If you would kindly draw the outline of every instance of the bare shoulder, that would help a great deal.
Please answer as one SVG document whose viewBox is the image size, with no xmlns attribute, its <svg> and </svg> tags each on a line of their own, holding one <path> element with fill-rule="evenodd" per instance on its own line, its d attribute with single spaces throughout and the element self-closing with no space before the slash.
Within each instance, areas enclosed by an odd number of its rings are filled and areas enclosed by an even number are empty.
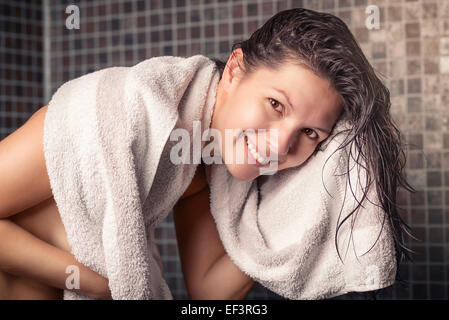
<svg viewBox="0 0 449 320">
<path fill-rule="evenodd" d="M 206 180 L 205 165 L 200 163 L 197 167 L 196 171 L 191 183 L 179 200 L 181 200 L 196 194 L 206 188 L 208 185 L 207 178 Z"/>
</svg>

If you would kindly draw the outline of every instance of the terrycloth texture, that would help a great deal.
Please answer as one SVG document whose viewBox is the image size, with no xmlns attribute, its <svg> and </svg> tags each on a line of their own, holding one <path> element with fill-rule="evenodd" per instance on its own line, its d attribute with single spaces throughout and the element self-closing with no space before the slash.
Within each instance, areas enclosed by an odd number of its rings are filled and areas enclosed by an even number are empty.
<svg viewBox="0 0 449 320">
<path fill-rule="evenodd" d="M 193 120 L 201 121 L 201 131 L 209 128 L 219 77 L 219 73 L 213 61 L 200 55 L 187 58 L 164 56 L 146 60 L 132 67 L 107 68 L 70 81 L 61 86 L 50 101 L 44 125 L 44 153 L 52 189 L 75 259 L 108 278 L 113 299 L 173 299 L 162 273 L 162 265 L 154 239 L 154 229 L 168 214 L 192 181 L 197 164 L 174 165 L 170 160 L 170 151 L 177 142 L 168 139 L 174 128 L 187 128 L 193 141 Z M 345 264 L 341 263 L 335 251 L 334 236 L 341 203 L 345 203 L 340 222 L 354 204 L 351 189 L 347 189 L 345 201 L 345 176 L 333 176 L 346 171 L 345 153 L 339 151 L 324 165 L 331 153 L 339 146 L 338 139 L 330 140 L 329 144 L 301 166 L 248 182 L 233 178 L 223 164 L 212 165 L 209 171 L 211 211 L 226 250 L 237 266 L 266 287 L 285 297 L 293 299 L 311 299 L 331 297 L 350 291 L 367 291 L 393 284 L 396 268 L 393 243 L 387 223 L 377 243 L 368 254 L 361 256 L 376 241 L 380 226 L 377 216 L 379 209 L 366 201 L 358 214 L 353 236 L 359 263 L 353 254 L 352 240 L 346 254 L 349 219 L 340 230 L 339 243 Z M 63 299 L 89 299 L 65 289 Z M 351 172 L 352 190 L 356 184 L 357 171 L 354 167 Z M 373 202 L 376 198 L 371 192 L 368 198 Z M 361 194 L 359 189 L 355 194 L 360 201 Z"/>
<path fill-rule="evenodd" d="M 113 67 L 94 72 L 65 83 L 56 92 L 50 101 L 44 124 L 44 153 L 52 190 L 75 258 L 83 264 L 109 279 L 109 285 L 113 299 L 173 299 L 172 295 L 162 275 L 162 264 L 154 239 L 154 228 L 166 217 L 192 180 L 197 164 L 173 165 L 169 159 L 170 148 L 178 141 L 168 141 L 172 129 L 179 128 L 189 130 L 192 140 L 192 128 L 194 120 L 201 121 L 202 130 L 209 128 L 219 77 L 219 73 L 213 61 L 204 56 L 197 55 L 189 58 L 165 56 L 148 59 L 132 67 Z M 63 299 L 90 299 L 65 289 Z"/>
<path fill-rule="evenodd" d="M 395 247 L 387 219 L 380 237 L 369 253 L 362 255 L 373 246 L 379 235 L 383 213 L 382 209 L 365 200 L 357 213 L 351 241 L 349 243 L 351 218 L 344 222 L 338 233 L 339 252 L 345 264 L 339 260 L 334 241 L 338 221 L 342 221 L 356 206 L 353 193 L 360 202 L 362 198 L 361 186 L 366 187 L 365 173 L 360 166 L 354 166 L 355 149 L 350 158 L 350 188 L 345 174 L 348 160 L 347 148 L 336 152 L 346 132 L 336 135 L 336 133 L 349 128 L 349 123 L 339 119 L 333 130 L 332 134 L 319 151 L 300 166 L 280 171 L 273 175 L 265 175 L 249 182 L 239 180 L 230 175 L 224 164 L 214 164 L 208 173 L 211 191 L 211 211 L 217 225 L 220 237 L 228 254 L 237 266 L 255 280 L 274 292 L 289 299 L 320 299 L 332 297 L 353 291 L 371 291 L 394 284 L 396 272 Z M 374 183 L 367 196 L 370 201 L 376 203 Z M 360 170 L 360 180 L 356 179 Z"/>
</svg>

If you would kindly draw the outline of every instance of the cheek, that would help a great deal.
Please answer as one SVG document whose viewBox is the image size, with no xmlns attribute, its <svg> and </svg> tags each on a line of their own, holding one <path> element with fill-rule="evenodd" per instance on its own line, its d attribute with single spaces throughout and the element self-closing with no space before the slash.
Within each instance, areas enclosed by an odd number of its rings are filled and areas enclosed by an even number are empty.
<svg viewBox="0 0 449 320">
<path fill-rule="evenodd" d="M 299 143 L 295 150 L 295 152 L 290 155 L 286 162 L 286 168 L 289 167 L 293 167 L 298 166 L 302 164 L 310 157 L 314 154 L 317 144 L 308 142 L 309 143 Z"/>
<path fill-rule="evenodd" d="M 264 110 L 262 110 L 262 106 L 258 103 L 254 101 L 246 99 L 241 99 L 236 101 L 229 105 L 229 109 L 225 116 L 226 118 L 226 124 L 228 128 L 251 129 L 266 128 L 266 122 Z"/>
</svg>

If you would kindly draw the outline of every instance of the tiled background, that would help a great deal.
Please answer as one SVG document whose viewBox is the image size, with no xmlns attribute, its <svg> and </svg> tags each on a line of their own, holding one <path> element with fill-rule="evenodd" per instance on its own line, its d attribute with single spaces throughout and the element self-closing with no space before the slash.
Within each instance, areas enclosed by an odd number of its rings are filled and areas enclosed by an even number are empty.
<svg viewBox="0 0 449 320">
<path fill-rule="evenodd" d="M 304 0 L 270 1 L 193 0 L 73 1 L 39 0 L 32 1 L 8 1 L 0 0 L 0 138 L 4 138 L 28 119 L 31 113 L 47 103 L 52 94 L 63 82 L 95 70 L 110 66 L 130 66 L 142 60 L 159 55 L 189 56 L 199 54 L 227 59 L 232 43 L 246 38 L 276 12 L 293 7 L 302 7 L 331 13 L 343 19 L 355 35 L 367 57 L 384 80 L 391 92 L 393 115 L 407 141 L 407 177 L 417 193 L 411 195 L 401 191 L 399 195 L 404 217 L 420 241 L 409 240 L 409 247 L 416 251 L 414 264 L 403 264 L 401 275 L 409 284 L 403 287 L 396 285 L 379 298 L 424 299 L 449 298 L 449 39 L 449 0 Z M 157 230 L 157 239 L 165 265 L 164 274 L 175 298 L 187 298 L 180 267 L 173 222 L 170 216 Z M 67 30 L 65 9 L 71 3 L 80 7 L 80 29 Z M 380 7 L 380 29 L 368 30 L 365 26 L 367 4 Z M 246 299 L 280 298 L 257 284 Z M 344 299 L 365 298 L 359 295 L 345 295 Z"/>
<path fill-rule="evenodd" d="M 42 16 L 42 4 L 37 0 L 32 4 L 27 1 L 16 1 L 13 6 L 7 1 L 2 0 L 0 10 L 0 139 L 3 138 L 24 122 L 43 102 L 43 39 Z"/>
</svg>

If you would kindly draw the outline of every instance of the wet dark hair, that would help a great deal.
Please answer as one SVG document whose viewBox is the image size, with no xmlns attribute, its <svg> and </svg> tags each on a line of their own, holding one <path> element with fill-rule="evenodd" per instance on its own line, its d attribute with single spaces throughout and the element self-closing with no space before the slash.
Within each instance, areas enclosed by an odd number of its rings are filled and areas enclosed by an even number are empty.
<svg viewBox="0 0 449 320">
<path fill-rule="evenodd" d="M 406 247 L 404 237 L 405 233 L 412 237 L 411 229 L 400 216 L 396 199 L 396 192 L 400 186 L 411 192 L 417 192 L 407 182 L 402 172 L 406 161 L 403 149 L 403 137 L 390 116 L 390 92 L 379 78 L 366 58 L 354 37 L 344 22 L 336 16 L 303 8 L 295 8 L 279 12 L 268 20 L 264 25 L 254 32 L 248 40 L 237 42 L 232 47 L 232 51 L 240 47 L 243 53 L 243 66 L 240 66 L 246 78 L 260 66 L 276 69 L 286 62 L 294 63 L 310 70 L 320 77 L 329 81 L 332 87 L 339 93 L 344 105 L 344 110 L 340 118 L 349 120 L 352 128 L 339 133 L 346 133 L 347 137 L 337 150 L 340 150 L 350 144 L 349 150 L 358 149 L 357 158 L 353 160 L 366 170 L 369 181 L 362 199 L 357 199 L 358 205 L 346 218 L 337 225 L 335 240 L 338 255 L 342 261 L 337 244 L 337 237 L 340 226 L 361 206 L 372 183 L 376 181 L 376 192 L 384 213 L 381 232 L 387 218 L 390 224 L 394 239 L 397 265 L 396 280 L 402 282 L 399 273 L 400 262 L 405 259 L 411 261 L 411 250 Z M 218 59 L 213 58 L 222 76 L 227 64 Z M 315 151 L 319 151 L 322 140 Z M 353 221 L 350 221 L 352 234 Z M 363 164 L 359 161 L 361 155 Z M 350 155 L 355 158 L 351 151 Z"/>
</svg>

